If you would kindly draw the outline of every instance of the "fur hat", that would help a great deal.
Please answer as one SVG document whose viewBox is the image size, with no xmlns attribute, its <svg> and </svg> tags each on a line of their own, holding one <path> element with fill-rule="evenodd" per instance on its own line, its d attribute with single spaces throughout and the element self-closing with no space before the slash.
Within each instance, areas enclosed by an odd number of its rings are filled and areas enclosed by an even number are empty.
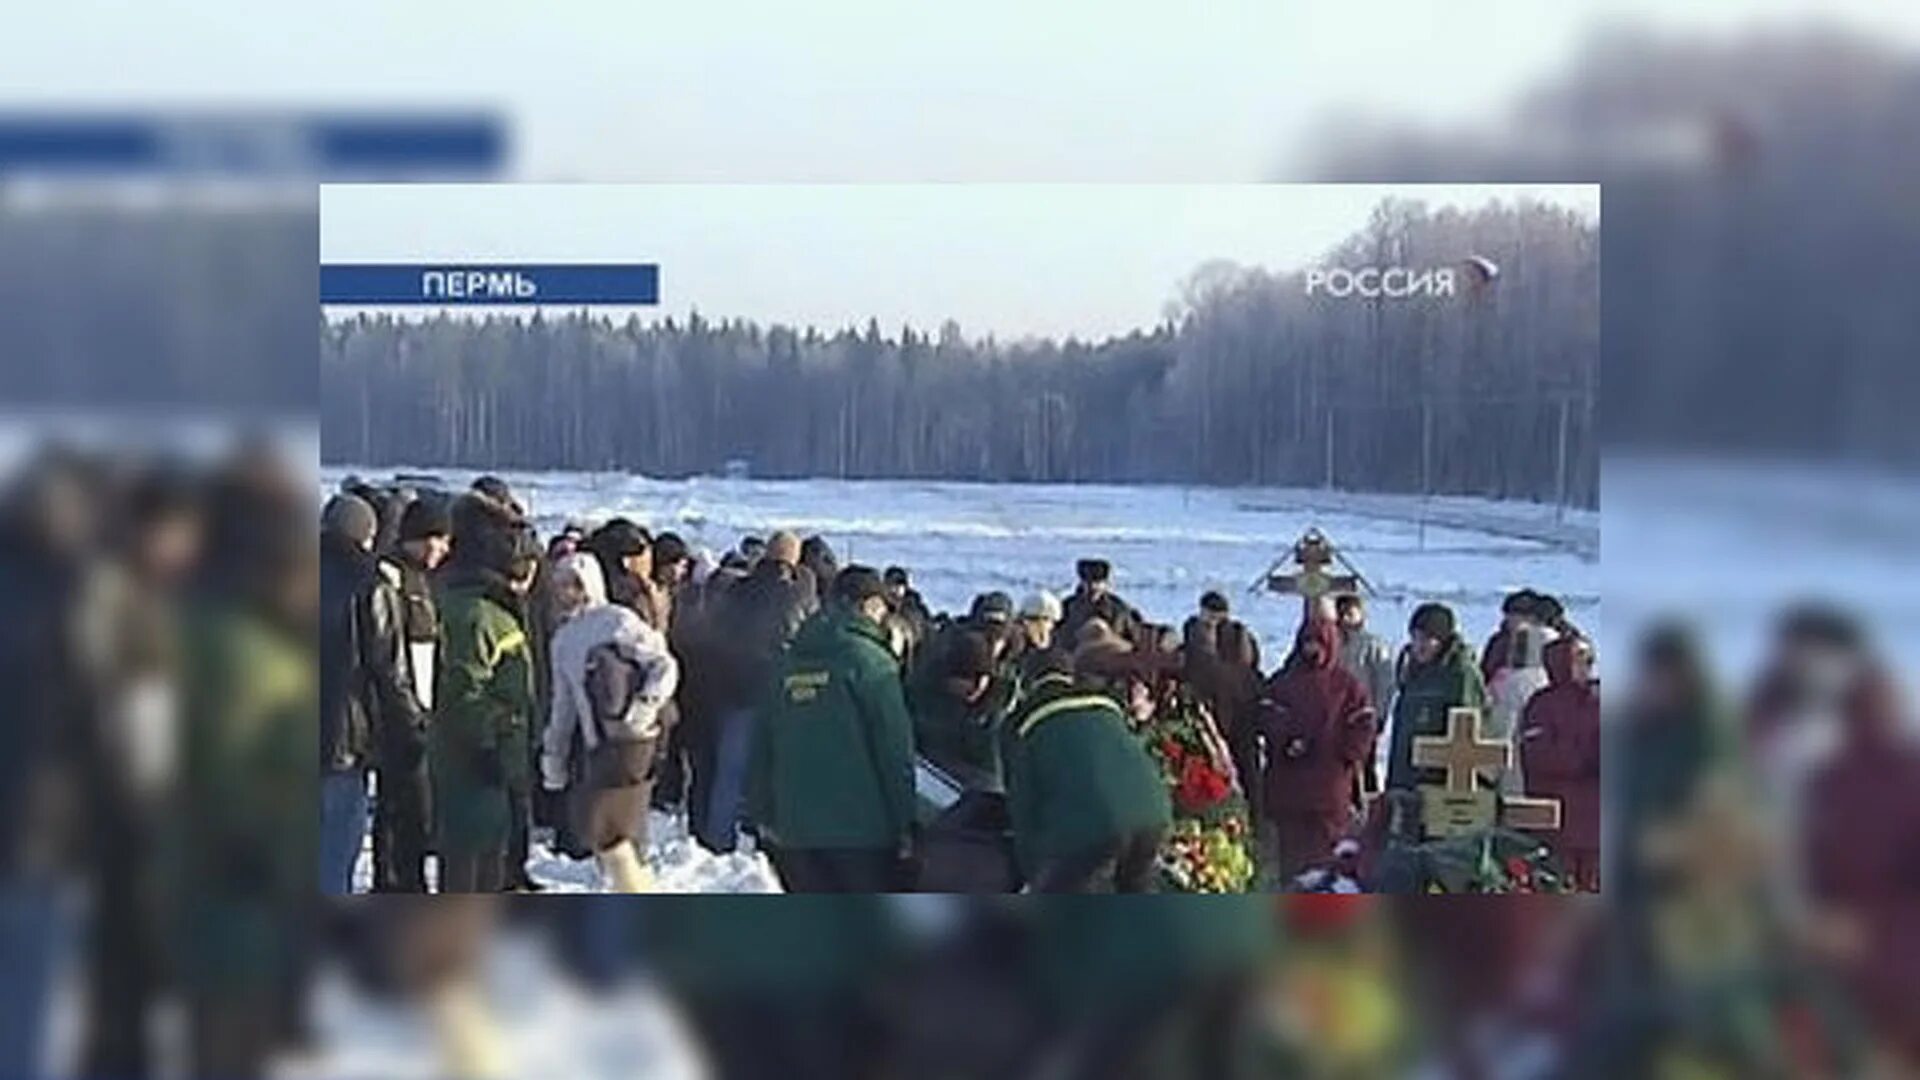
<svg viewBox="0 0 1920 1080">
<path fill-rule="evenodd" d="M 801 542 L 795 534 L 786 530 L 780 530 L 771 535 L 766 542 L 766 546 L 762 558 L 792 566 L 799 564 L 801 551 Z"/>
<path fill-rule="evenodd" d="M 372 506 L 363 498 L 350 494 L 338 494 L 329 499 L 322 511 L 321 522 L 324 530 L 342 536 L 356 544 L 364 546 L 372 541 L 378 529 L 377 515 Z"/>
</svg>

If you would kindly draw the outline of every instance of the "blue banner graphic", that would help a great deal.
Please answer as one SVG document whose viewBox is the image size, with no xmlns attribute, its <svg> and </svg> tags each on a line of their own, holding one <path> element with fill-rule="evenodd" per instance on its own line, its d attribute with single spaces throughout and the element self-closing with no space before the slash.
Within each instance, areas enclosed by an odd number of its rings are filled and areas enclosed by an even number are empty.
<svg viewBox="0 0 1920 1080">
<path fill-rule="evenodd" d="M 492 114 L 468 112 L 291 113 L 243 111 L 228 113 L 40 113 L 0 112 L 0 175 L 123 177 L 209 177 L 339 179 L 475 178 L 496 175 L 505 165 L 508 139 L 502 121 Z"/>
<path fill-rule="evenodd" d="M 653 305 L 659 302 L 659 273 L 657 264 L 326 264 L 320 270 L 321 303 L 329 305 Z"/>
</svg>

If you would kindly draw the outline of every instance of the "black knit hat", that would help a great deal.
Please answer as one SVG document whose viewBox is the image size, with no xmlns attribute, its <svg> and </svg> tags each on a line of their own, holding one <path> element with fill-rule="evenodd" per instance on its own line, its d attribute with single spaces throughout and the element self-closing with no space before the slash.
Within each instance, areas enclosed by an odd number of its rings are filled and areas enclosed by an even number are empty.
<svg viewBox="0 0 1920 1080">
<path fill-rule="evenodd" d="M 1088 583 L 1106 581 L 1111 577 L 1111 565 L 1107 560 L 1095 558 L 1080 559 L 1076 564 L 1076 572 L 1079 580 Z"/>
<path fill-rule="evenodd" d="M 674 532 L 663 532 L 652 539 L 656 565 L 665 566 L 691 558 L 691 552 L 685 541 Z"/>
<path fill-rule="evenodd" d="M 452 532 L 452 520 L 446 500 L 435 496 L 422 496 L 409 503 L 403 512 L 399 523 L 398 538 L 402 541 L 417 540 L 432 536 L 450 536 Z"/>
<path fill-rule="evenodd" d="M 897 565 L 893 565 L 886 568 L 883 575 L 883 579 L 886 584 L 904 586 L 909 584 L 909 576 L 907 570 Z"/>
<path fill-rule="evenodd" d="M 1202 610 L 1226 615 L 1229 611 L 1229 604 L 1227 598 L 1217 590 L 1209 590 L 1200 597 L 1199 605 Z"/>
<path fill-rule="evenodd" d="M 1410 619 L 1409 632 L 1422 632 L 1430 636 L 1444 641 L 1455 634 L 1456 625 L 1454 613 L 1443 604 L 1429 602 L 1418 606 Z"/>
</svg>

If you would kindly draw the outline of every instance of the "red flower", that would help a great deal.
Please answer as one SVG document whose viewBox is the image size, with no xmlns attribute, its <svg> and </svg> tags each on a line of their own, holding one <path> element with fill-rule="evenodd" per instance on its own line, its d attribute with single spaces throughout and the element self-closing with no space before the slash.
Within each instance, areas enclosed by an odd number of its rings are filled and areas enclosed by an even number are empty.
<svg viewBox="0 0 1920 1080">
<path fill-rule="evenodd" d="M 1200 757 L 1187 758 L 1182 770 L 1176 790 L 1176 799 L 1181 809 L 1188 813 L 1196 813 L 1221 801 L 1230 793 L 1230 784 L 1225 776 Z"/>
</svg>

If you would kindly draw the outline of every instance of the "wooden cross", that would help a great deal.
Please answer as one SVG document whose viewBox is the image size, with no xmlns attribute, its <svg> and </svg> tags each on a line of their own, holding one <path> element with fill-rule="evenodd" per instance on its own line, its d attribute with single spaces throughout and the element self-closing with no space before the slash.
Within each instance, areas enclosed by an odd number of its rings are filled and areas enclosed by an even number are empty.
<svg viewBox="0 0 1920 1080">
<path fill-rule="evenodd" d="M 1445 785 L 1423 787 L 1423 819 L 1429 834 L 1441 836 L 1456 835 L 1501 823 L 1518 830 L 1551 831 L 1560 829 L 1562 807 L 1558 799 L 1521 796 L 1501 796 L 1490 790 L 1479 790 L 1477 778 L 1485 776 L 1490 782 L 1511 766 L 1513 751 L 1511 741 L 1486 736 L 1481 730 L 1482 713 L 1477 709 L 1461 707 L 1449 710 L 1444 735 L 1414 737 L 1412 761 L 1416 766 L 1446 770 Z"/>
<path fill-rule="evenodd" d="M 1277 567 L 1269 572 L 1266 583 L 1269 590 L 1277 594 L 1302 596 L 1305 617 L 1311 617 L 1322 599 L 1336 593 L 1357 591 L 1362 586 L 1357 574 L 1336 574 L 1328 571 L 1335 559 L 1331 542 L 1316 528 L 1310 528 L 1293 547 L 1291 554 L 1294 562 L 1299 568 L 1298 573 L 1279 573 Z"/>
<path fill-rule="evenodd" d="M 1448 711 L 1445 732 L 1440 736 L 1415 736 L 1413 740 L 1412 763 L 1419 767 L 1444 769 L 1446 773 L 1444 789 L 1453 795 L 1476 790 L 1476 777 L 1483 770 L 1503 771 L 1510 765 L 1513 747 L 1508 740 L 1485 737 L 1480 729 L 1482 714 L 1477 708 L 1457 707 Z"/>
</svg>

